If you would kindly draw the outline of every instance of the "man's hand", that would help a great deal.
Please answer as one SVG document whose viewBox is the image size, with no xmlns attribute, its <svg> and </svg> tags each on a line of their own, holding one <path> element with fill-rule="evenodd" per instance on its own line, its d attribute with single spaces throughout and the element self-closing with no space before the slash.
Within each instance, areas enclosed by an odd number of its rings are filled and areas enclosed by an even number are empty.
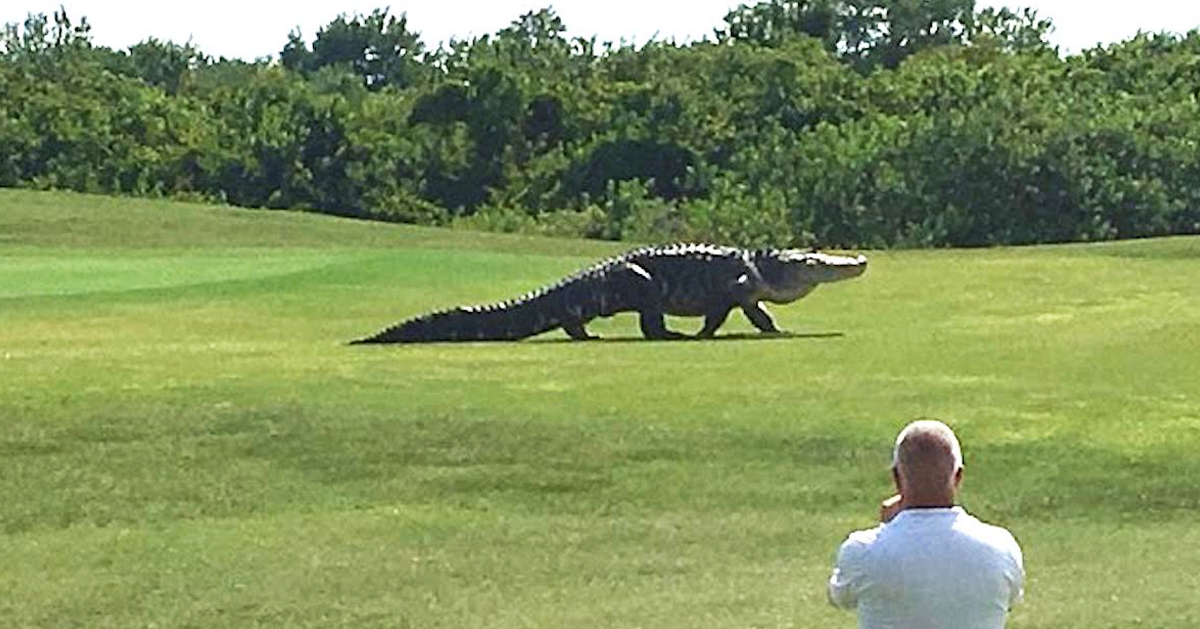
<svg viewBox="0 0 1200 629">
<path fill-rule="evenodd" d="M 882 501 L 880 509 L 880 521 L 884 523 L 890 522 L 899 512 L 903 510 L 903 503 L 902 496 L 898 494 L 890 497 Z"/>
</svg>

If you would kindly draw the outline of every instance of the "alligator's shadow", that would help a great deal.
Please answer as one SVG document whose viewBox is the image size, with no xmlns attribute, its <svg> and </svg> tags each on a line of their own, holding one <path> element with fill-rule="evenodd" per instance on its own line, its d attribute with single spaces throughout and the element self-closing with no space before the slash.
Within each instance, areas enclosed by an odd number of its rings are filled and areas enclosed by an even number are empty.
<svg viewBox="0 0 1200 629">
<path fill-rule="evenodd" d="M 706 338 L 700 338 L 690 335 L 675 339 L 647 339 L 641 336 L 597 337 L 585 340 L 578 340 L 567 337 L 553 338 L 538 338 L 519 340 L 475 339 L 465 339 L 458 341 L 438 341 L 410 344 L 427 345 L 510 344 L 587 344 L 658 343 L 689 343 L 733 341 L 751 341 L 758 342 L 812 339 L 831 339 L 845 336 L 843 332 L 801 333 L 780 332 L 772 334 L 756 333 L 734 333 Z M 366 345 L 408 345 L 411 343 L 379 343 Z"/>
<path fill-rule="evenodd" d="M 801 333 L 781 332 L 772 334 L 754 333 L 734 333 L 705 338 L 700 338 L 689 336 L 677 339 L 647 339 L 640 336 L 602 337 L 582 341 L 569 338 L 529 339 L 524 343 L 551 344 L 576 343 L 593 344 L 644 343 L 682 343 L 736 341 L 781 341 L 805 339 L 825 339 L 840 338 L 845 336 L 843 332 Z"/>
</svg>

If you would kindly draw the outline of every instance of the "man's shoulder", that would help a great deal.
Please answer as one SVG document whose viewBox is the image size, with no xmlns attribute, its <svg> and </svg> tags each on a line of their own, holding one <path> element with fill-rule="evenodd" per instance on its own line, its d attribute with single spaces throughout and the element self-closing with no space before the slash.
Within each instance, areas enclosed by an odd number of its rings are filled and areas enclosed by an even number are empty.
<svg viewBox="0 0 1200 629">
<path fill-rule="evenodd" d="M 851 532 L 841 546 L 841 552 L 844 554 L 861 554 L 867 550 L 878 541 L 882 526 L 878 526 L 868 529 L 858 530 Z"/>
<path fill-rule="evenodd" d="M 960 518 L 961 528 L 965 529 L 972 538 L 992 549 L 1010 556 L 1020 563 L 1021 559 L 1021 549 L 1015 537 L 1008 529 L 998 525 L 988 523 L 968 514 L 964 514 L 965 518 Z"/>
<path fill-rule="evenodd" d="M 1014 536 L 1007 528 L 986 522 L 972 515 L 968 514 L 964 511 L 960 518 L 960 522 L 975 535 L 994 542 L 1015 545 L 1016 541 Z"/>
</svg>

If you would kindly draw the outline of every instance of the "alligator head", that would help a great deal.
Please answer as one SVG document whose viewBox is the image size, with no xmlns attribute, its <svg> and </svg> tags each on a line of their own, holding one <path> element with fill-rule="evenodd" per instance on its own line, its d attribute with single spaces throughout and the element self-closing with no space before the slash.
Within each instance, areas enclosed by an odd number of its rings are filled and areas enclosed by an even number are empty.
<svg viewBox="0 0 1200 629">
<path fill-rule="evenodd" d="M 755 258 L 755 263 L 764 282 L 760 299 L 776 303 L 790 303 L 809 293 L 820 284 L 850 279 L 862 275 L 867 267 L 867 258 L 861 254 L 855 257 L 833 255 L 789 249 L 762 251 Z"/>
</svg>

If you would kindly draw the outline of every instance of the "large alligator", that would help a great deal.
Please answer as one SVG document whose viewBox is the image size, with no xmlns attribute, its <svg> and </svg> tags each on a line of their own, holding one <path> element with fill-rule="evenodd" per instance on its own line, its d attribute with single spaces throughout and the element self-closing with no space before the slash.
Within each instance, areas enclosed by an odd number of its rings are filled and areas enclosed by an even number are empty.
<svg viewBox="0 0 1200 629">
<path fill-rule="evenodd" d="M 674 339 L 686 336 L 666 328 L 664 315 L 705 316 L 698 338 L 712 337 L 735 307 L 740 307 L 752 324 L 765 333 L 780 332 L 762 302 L 791 303 L 812 292 L 820 284 L 857 277 L 865 271 L 868 262 L 864 256 L 846 257 L 788 249 L 751 250 L 703 244 L 678 244 L 636 249 L 586 268 L 556 283 L 509 301 L 482 306 L 469 306 L 429 313 L 403 322 L 351 344 L 519 340 L 561 327 L 572 339 L 593 339 L 584 326 L 595 318 L 631 311 L 639 312 L 642 335 L 649 339 Z"/>
</svg>

